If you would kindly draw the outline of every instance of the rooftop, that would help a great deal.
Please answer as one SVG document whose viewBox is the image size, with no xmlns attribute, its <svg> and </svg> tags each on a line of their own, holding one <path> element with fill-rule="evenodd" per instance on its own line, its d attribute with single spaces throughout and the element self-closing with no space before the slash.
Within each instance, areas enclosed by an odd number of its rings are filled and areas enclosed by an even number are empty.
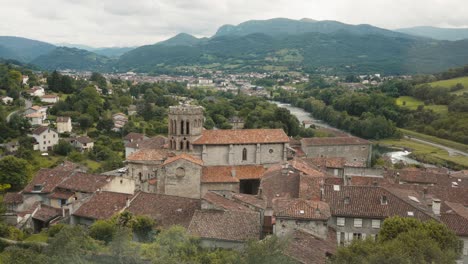
<svg viewBox="0 0 468 264">
<path fill-rule="evenodd" d="M 211 166 L 203 167 L 202 172 L 202 182 L 207 183 L 235 182 L 246 179 L 259 179 L 262 177 L 266 170 L 263 166 L 259 165 L 246 165 L 244 166 Z"/>
<path fill-rule="evenodd" d="M 166 150 L 160 149 L 142 149 L 140 150 L 135 152 L 129 155 L 127 158 L 128 161 L 162 161 L 166 159 L 170 153 Z"/>
<path fill-rule="evenodd" d="M 203 130 L 201 136 L 192 143 L 195 145 L 215 145 L 238 144 L 277 143 L 285 143 L 289 142 L 289 139 L 285 132 L 281 129 L 241 129 L 239 130 Z"/>
<path fill-rule="evenodd" d="M 173 157 L 168 158 L 164 163 L 164 165 L 166 165 L 178 160 L 183 159 L 193 163 L 197 164 L 201 166 L 203 166 L 203 161 L 200 159 L 188 154 L 184 153 L 177 155 Z"/>
<path fill-rule="evenodd" d="M 75 191 L 87 193 L 93 193 L 107 184 L 114 177 L 105 175 L 93 174 L 88 174 L 80 172 L 76 172 L 73 176 L 68 178 L 57 186 L 62 189 Z"/>
<path fill-rule="evenodd" d="M 78 210 L 73 213 L 73 215 L 90 219 L 97 219 L 95 220 L 107 219 L 120 212 L 125 208 L 128 199 L 131 199 L 132 195 L 120 193 L 110 192 L 103 192 L 96 192 L 88 201 L 84 202 Z"/>
<path fill-rule="evenodd" d="M 275 216 L 285 218 L 295 219 L 299 219 L 320 220 L 325 221 L 329 219 L 331 215 L 330 212 L 330 208 L 327 203 L 319 201 L 315 201 L 303 199 L 285 199 L 282 198 L 278 199 L 273 199 L 273 209 L 275 213 Z"/>
<path fill-rule="evenodd" d="M 364 139 L 359 138 L 357 137 L 350 136 L 346 137 L 327 137 L 319 138 L 321 137 L 308 138 L 304 138 L 300 141 L 305 145 L 309 146 L 320 145 L 367 145 L 371 144 L 370 142 Z"/>
</svg>

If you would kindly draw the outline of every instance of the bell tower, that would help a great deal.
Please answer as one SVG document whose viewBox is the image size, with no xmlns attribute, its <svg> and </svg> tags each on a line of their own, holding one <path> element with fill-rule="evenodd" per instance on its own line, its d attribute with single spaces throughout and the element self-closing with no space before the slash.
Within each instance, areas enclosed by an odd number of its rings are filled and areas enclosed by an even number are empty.
<svg viewBox="0 0 468 264">
<path fill-rule="evenodd" d="M 184 105 L 174 106 L 169 106 L 168 123 L 168 136 L 170 149 L 180 151 L 189 151 L 193 150 L 192 142 L 201 135 L 203 127 L 203 119 L 204 121 L 203 109 L 201 106 L 197 106 L 185 104 Z"/>
</svg>

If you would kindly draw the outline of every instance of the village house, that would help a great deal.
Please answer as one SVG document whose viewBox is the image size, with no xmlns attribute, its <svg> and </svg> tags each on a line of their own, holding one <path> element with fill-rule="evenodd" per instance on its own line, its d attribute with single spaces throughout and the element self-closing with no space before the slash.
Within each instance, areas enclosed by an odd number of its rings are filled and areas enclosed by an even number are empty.
<svg viewBox="0 0 468 264">
<path fill-rule="evenodd" d="M 38 150 L 42 152 L 44 152 L 51 151 L 53 146 L 57 145 L 59 140 L 59 134 L 54 130 L 50 128 L 45 126 L 43 126 L 36 128 L 32 133 L 32 137 L 35 139 L 34 150 Z"/>
<path fill-rule="evenodd" d="M 113 114 L 112 117 L 114 123 L 114 127 L 112 130 L 116 132 L 122 131 L 121 130 L 125 125 L 128 121 L 128 119 L 126 115 L 122 113 L 116 113 L 118 114 Z"/>
<path fill-rule="evenodd" d="M 25 110 L 24 115 L 30 122 L 32 126 L 38 125 L 42 125 L 46 119 L 47 117 L 47 107 L 35 106 L 33 106 Z"/>
<path fill-rule="evenodd" d="M 26 91 L 27 94 L 33 97 L 41 97 L 45 95 L 45 91 L 43 87 L 39 86 L 35 86 L 30 89 Z"/>
<path fill-rule="evenodd" d="M 70 138 L 68 139 L 71 144 L 79 151 L 82 152 L 92 150 L 94 146 L 94 141 L 90 138 L 87 136 L 81 136 L 74 138 Z"/>
<path fill-rule="evenodd" d="M 6 96 L 1 96 L 0 98 L 3 104 L 8 105 L 8 104 L 12 104 L 14 100 L 12 97 Z"/>
<path fill-rule="evenodd" d="M 66 117 L 59 116 L 61 117 L 57 117 L 56 121 L 57 131 L 59 133 L 70 133 L 72 130 L 72 124 L 71 119 L 72 118 L 64 116 Z"/>
<path fill-rule="evenodd" d="M 41 102 L 47 103 L 49 104 L 53 104 L 57 103 L 60 99 L 57 95 L 51 94 L 46 94 L 48 95 L 44 95 L 40 97 Z"/>
<path fill-rule="evenodd" d="M 165 137 L 160 135 L 150 138 L 145 137 L 147 136 L 141 135 L 144 136 L 140 139 L 134 139 L 130 141 L 126 140 L 127 136 L 124 140 L 125 144 L 125 157 L 128 158 L 128 156 L 134 153 L 139 150 L 146 149 L 161 149 L 166 148 L 167 142 L 168 144 L 168 139 Z M 133 133 L 133 134 L 137 134 L 138 133 Z"/>
</svg>

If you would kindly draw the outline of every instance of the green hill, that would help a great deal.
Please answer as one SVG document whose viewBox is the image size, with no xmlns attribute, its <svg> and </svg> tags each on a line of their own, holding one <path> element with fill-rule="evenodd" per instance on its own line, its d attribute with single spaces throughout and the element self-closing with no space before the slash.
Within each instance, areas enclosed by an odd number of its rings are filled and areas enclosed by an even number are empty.
<svg viewBox="0 0 468 264">
<path fill-rule="evenodd" d="M 56 48 L 54 45 L 45 42 L 24 38 L 20 37 L 6 36 L 0 36 L 0 46 L 1 46 L 8 50 L 7 52 L 0 50 L 0 57 L 8 59 L 14 59 L 23 62 L 29 62 L 35 58 L 39 56 L 47 53 L 51 51 Z"/>
<path fill-rule="evenodd" d="M 462 94 L 466 92 L 468 93 L 468 77 L 458 77 L 460 78 L 455 78 L 447 80 L 443 80 L 430 83 L 429 84 L 434 87 L 438 86 L 447 88 L 448 89 L 460 83 L 461 84 L 465 87 L 464 88 L 460 90 L 454 91 L 453 93 L 458 95 Z"/>
<path fill-rule="evenodd" d="M 94 71 L 106 71 L 111 64 L 112 60 L 104 56 L 99 55 L 88 51 L 75 48 L 59 47 L 48 53 L 40 56 L 32 61 L 31 63 L 36 65 L 44 69 L 50 70 L 63 69 L 87 70 Z"/>
<path fill-rule="evenodd" d="M 468 28 L 441 28 L 426 26 L 419 26 L 421 27 L 404 28 L 395 30 L 399 32 L 416 36 L 425 37 L 431 38 L 439 40 L 446 40 L 455 41 L 459 40 L 468 39 Z"/>
</svg>

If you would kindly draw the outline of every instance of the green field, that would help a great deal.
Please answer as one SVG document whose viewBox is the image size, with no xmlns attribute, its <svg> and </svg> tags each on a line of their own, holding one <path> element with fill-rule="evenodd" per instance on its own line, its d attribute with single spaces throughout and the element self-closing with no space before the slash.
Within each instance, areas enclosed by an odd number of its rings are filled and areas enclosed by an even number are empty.
<svg viewBox="0 0 468 264">
<path fill-rule="evenodd" d="M 462 151 L 467 152 L 468 152 L 468 145 L 461 143 L 429 135 L 424 134 L 409 130 L 403 129 L 398 129 L 405 135 L 411 136 L 412 137 L 421 139 L 436 143 L 445 146 Z"/>
<path fill-rule="evenodd" d="M 464 169 L 468 168 L 468 158 L 464 156 L 449 156 L 448 152 L 433 146 L 428 145 L 412 141 L 408 139 L 386 139 L 378 141 L 378 145 L 379 144 L 383 146 L 403 148 L 408 149 L 412 152 L 411 157 L 412 157 L 421 162 L 433 164 L 439 166 L 447 166 L 451 167 L 455 169 Z"/>
<path fill-rule="evenodd" d="M 452 93 L 455 94 L 460 95 L 464 93 L 464 92 L 468 92 L 468 77 L 459 77 L 461 78 L 457 78 L 446 80 L 429 83 L 432 87 L 439 86 L 449 88 L 456 85 L 457 83 L 461 83 L 465 88 L 462 90 L 456 91 Z"/>
<path fill-rule="evenodd" d="M 437 113 L 444 114 L 448 113 L 448 106 L 446 105 L 424 105 L 424 102 L 420 100 L 410 96 L 402 96 L 398 98 L 397 97 L 396 104 L 399 106 L 405 107 L 410 109 L 412 110 L 416 110 L 419 105 L 423 105 L 425 109 L 429 109 L 432 110 Z"/>
</svg>

